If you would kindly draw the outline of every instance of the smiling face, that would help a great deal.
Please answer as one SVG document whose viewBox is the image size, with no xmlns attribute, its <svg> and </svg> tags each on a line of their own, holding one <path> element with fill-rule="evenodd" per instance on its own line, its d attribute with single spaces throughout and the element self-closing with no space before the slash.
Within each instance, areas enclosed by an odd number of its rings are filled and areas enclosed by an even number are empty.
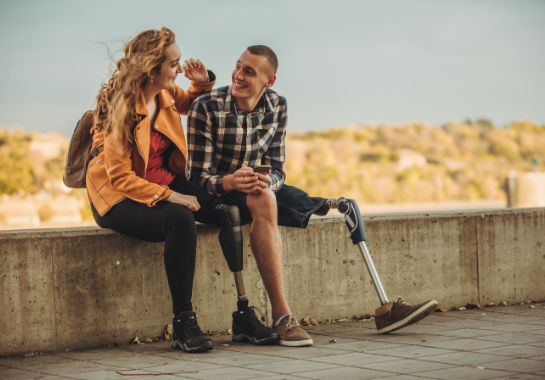
<svg viewBox="0 0 545 380">
<path fill-rule="evenodd" d="M 272 72 L 273 71 L 266 57 L 250 53 L 248 50 L 245 50 L 240 57 L 232 74 L 232 94 L 237 100 L 257 98 L 258 101 L 266 88 L 272 87 L 275 81 L 276 77 Z"/>
<path fill-rule="evenodd" d="M 162 89 L 174 89 L 176 85 L 175 81 L 178 74 L 183 72 L 180 62 L 181 54 L 180 49 L 177 43 L 173 43 L 165 49 L 165 55 L 166 59 L 161 65 L 159 73 L 153 73 L 153 84 Z"/>
</svg>

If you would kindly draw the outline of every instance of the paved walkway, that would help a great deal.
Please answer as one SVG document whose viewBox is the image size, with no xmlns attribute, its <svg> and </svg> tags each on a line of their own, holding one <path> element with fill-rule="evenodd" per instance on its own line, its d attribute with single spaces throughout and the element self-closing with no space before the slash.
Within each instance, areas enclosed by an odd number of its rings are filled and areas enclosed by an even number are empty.
<svg viewBox="0 0 545 380">
<path fill-rule="evenodd" d="M 268 380 L 321 379 L 394 379 L 399 380 L 438 379 L 545 379 L 545 304 L 530 308 L 526 305 L 436 313 L 417 324 L 388 335 L 377 335 L 372 322 L 355 322 L 307 327 L 314 339 L 314 347 L 296 349 L 278 346 L 260 347 L 247 344 L 234 344 L 227 335 L 214 337 L 216 349 L 204 354 L 188 354 L 173 350 L 164 342 L 52 354 L 32 357 L 0 358 L 0 379 L 214 379 L 264 379 Z M 149 366 L 138 370 L 120 371 Z M 139 373 L 145 374 L 140 376 L 128 376 Z"/>
</svg>

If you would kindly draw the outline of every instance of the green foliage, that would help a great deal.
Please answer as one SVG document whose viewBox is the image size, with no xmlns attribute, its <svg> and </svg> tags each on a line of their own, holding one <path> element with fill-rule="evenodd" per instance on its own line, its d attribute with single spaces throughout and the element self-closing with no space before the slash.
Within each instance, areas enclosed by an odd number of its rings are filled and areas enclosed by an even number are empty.
<svg viewBox="0 0 545 380">
<path fill-rule="evenodd" d="M 28 192 L 33 190 L 34 174 L 29 158 L 29 152 L 30 136 L 19 130 L 11 131 L 4 128 L 0 128 L 0 194 L 12 194 L 18 192 L 22 189 Z"/>
<path fill-rule="evenodd" d="M 422 123 L 403 125 L 362 126 L 355 128 L 336 129 L 328 131 L 288 134 L 286 143 L 287 153 L 286 173 L 288 183 L 302 188 L 313 195 L 326 197 L 347 196 L 373 203 L 441 201 L 452 200 L 505 199 L 503 184 L 509 170 L 528 171 L 532 169 L 532 160 L 536 160 L 543 170 L 545 162 L 545 126 L 538 126 L 529 121 L 516 122 L 499 130 L 488 119 L 480 119 L 473 122 L 469 120 L 463 123 L 449 123 L 441 127 L 435 127 Z M 414 156 L 425 157 L 413 165 L 402 165 L 402 161 L 407 159 L 407 151 Z M 291 154 L 290 148 L 298 151 Z"/>
</svg>

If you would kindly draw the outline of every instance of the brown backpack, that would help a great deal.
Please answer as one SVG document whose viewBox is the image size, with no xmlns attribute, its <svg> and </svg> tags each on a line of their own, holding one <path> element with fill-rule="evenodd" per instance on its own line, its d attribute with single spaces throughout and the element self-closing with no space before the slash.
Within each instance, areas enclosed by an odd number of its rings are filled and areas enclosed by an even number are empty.
<svg viewBox="0 0 545 380">
<path fill-rule="evenodd" d="M 66 186 L 72 188 L 86 188 L 86 173 L 88 164 L 91 159 L 95 157 L 104 149 L 103 146 L 96 147 L 91 150 L 93 139 L 91 131 L 93 124 L 93 119 L 94 111 L 87 111 L 78 122 L 72 136 L 66 159 L 65 171 L 63 177 L 63 181 Z"/>
</svg>

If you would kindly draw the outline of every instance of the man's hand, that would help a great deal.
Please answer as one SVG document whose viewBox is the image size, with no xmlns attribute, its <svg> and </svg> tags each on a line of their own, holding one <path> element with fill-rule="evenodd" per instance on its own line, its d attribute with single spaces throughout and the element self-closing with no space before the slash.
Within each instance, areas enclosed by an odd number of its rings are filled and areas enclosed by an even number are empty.
<svg viewBox="0 0 545 380">
<path fill-rule="evenodd" d="M 188 59 L 190 60 L 186 60 L 182 67 L 185 77 L 191 80 L 201 82 L 207 81 L 208 77 L 208 72 L 204 65 L 198 58 L 196 61 L 192 58 Z"/>
<path fill-rule="evenodd" d="M 246 167 L 242 167 L 236 171 L 232 174 L 228 175 L 223 178 L 223 186 L 226 192 L 230 192 L 234 190 L 246 193 L 251 193 L 255 191 L 260 187 L 259 174 L 255 173 L 252 168 Z"/>
<path fill-rule="evenodd" d="M 176 204 L 180 204 L 187 207 L 190 211 L 196 212 L 200 209 L 200 205 L 198 202 L 196 197 L 175 192 L 172 192 L 168 197 L 163 200 Z"/>
<path fill-rule="evenodd" d="M 253 191 L 252 190 L 251 194 L 259 194 L 263 189 L 267 188 L 269 183 L 271 183 L 271 179 L 268 175 L 271 171 L 269 170 L 268 174 L 266 174 L 255 173 L 258 178 L 258 184 L 257 188 Z"/>
</svg>

